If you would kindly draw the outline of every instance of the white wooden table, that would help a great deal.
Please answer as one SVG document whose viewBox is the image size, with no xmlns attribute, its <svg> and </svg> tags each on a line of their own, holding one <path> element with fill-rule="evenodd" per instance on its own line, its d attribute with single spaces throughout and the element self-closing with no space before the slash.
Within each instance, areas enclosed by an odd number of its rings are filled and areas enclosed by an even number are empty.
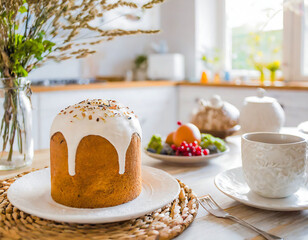
<svg viewBox="0 0 308 240">
<path fill-rule="evenodd" d="M 228 138 L 228 143 L 230 147 L 230 152 L 224 156 L 216 159 L 212 159 L 208 164 L 199 166 L 184 166 L 167 164 L 151 158 L 143 154 L 143 164 L 149 166 L 165 170 L 191 187 L 198 196 L 209 194 L 225 209 L 230 213 L 237 216 L 261 229 L 285 238 L 297 240 L 302 239 L 308 239 L 308 210 L 293 212 L 278 212 L 261 210 L 246 206 L 235 201 L 221 193 L 214 185 L 214 179 L 215 175 L 225 170 L 241 166 L 240 151 L 240 137 L 236 136 Z M 176 239 L 181 240 L 199 239 L 216 240 L 225 239 L 229 240 L 246 239 L 264 239 L 254 232 L 230 220 L 216 218 L 210 215 L 200 207 L 198 214 L 195 220 L 188 229 L 187 229 Z M 34 162 L 32 167 L 37 168 L 41 168 L 49 164 L 49 150 L 36 151 Z M 0 172 L 0 178 L 6 178 L 29 169 L 24 169 L 19 171 L 9 172 Z M 288 129 L 284 131 L 296 133 L 293 130 Z"/>
</svg>

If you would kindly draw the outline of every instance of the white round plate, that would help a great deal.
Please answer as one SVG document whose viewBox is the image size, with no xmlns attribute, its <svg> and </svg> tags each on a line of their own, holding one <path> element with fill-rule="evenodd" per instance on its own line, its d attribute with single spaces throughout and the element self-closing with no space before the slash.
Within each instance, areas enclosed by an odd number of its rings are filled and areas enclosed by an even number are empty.
<svg viewBox="0 0 308 240">
<path fill-rule="evenodd" d="M 244 204 L 257 208 L 269 210 L 280 211 L 295 211 L 308 209 L 308 189 L 304 187 L 300 188 L 297 192 L 290 196 L 285 198 L 273 199 L 269 198 L 265 198 L 251 191 L 244 179 L 241 166 L 240 168 L 236 168 L 222 172 L 215 177 L 215 184 L 218 189 L 225 194 L 230 197 Z"/>
<path fill-rule="evenodd" d="M 199 163 L 204 163 L 211 159 L 219 157 L 229 152 L 229 147 L 227 146 L 225 151 L 223 152 L 212 154 L 211 154 L 204 156 L 193 156 L 189 157 L 183 156 L 163 155 L 163 154 L 152 153 L 146 150 L 145 149 L 145 153 L 149 156 L 153 158 L 167 162 L 178 163 L 192 164 Z"/>
<path fill-rule="evenodd" d="M 50 170 L 49 168 L 29 173 L 15 181 L 10 187 L 7 195 L 9 200 L 14 206 L 27 213 L 46 219 L 55 221 L 88 224 L 115 222 L 127 220 L 142 216 L 163 207 L 174 200 L 178 196 L 180 189 L 177 180 L 167 173 L 161 170 L 149 167 L 142 167 L 142 172 L 143 186 L 141 194 L 135 199 L 127 203 L 112 207 L 91 209 L 73 208 L 56 203 L 51 197 L 50 191 L 51 187 L 50 182 Z"/>
</svg>

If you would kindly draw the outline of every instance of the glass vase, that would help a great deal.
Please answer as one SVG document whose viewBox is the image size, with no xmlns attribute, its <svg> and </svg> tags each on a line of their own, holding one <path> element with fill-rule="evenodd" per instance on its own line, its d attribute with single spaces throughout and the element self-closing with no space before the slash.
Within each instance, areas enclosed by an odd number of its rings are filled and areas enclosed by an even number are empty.
<svg viewBox="0 0 308 240">
<path fill-rule="evenodd" d="M 33 159 L 34 152 L 33 149 L 32 126 L 32 110 L 30 98 L 31 91 L 30 88 L 30 82 L 23 78 L 0 78 L 0 115 L 1 119 L 0 138 L 0 170 L 11 170 L 20 168 L 31 164 Z"/>
<path fill-rule="evenodd" d="M 270 74 L 270 80 L 272 85 L 274 85 L 276 80 L 276 71 L 271 71 Z"/>
<path fill-rule="evenodd" d="M 265 81 L 265 75 L 263 71 L 260 71 L 260 84 L 263 85 Z"/>
</svg>

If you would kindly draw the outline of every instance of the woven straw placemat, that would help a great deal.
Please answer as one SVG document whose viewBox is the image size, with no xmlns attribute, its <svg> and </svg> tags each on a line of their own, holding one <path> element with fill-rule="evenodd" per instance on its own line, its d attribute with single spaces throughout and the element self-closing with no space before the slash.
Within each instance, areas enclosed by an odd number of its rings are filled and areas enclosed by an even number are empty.
<svg viewBox="0 0 308 240">
<path fill-rule="evenodd" d="M 0 181 L 0 239 L 8 239 L 13 240 L 18 239 L 58 239 L 112 239 L 171 239 L 177 236 L 185 230 L 193 221 L 197 213 L 198 205 L 196 197 L 190 188 L 178 180 L 181 190 L 178 198 L 171 203 L 162 208 L 157 210 L 150 214 L 138 218 L 123 222 L 103 224 L 77 224 L 63 223 L 47 220 L 34 216 L 28 214 L 19 210 L 10 203 L 7 198 L 7 191 L 10 185 L 17 179 L 28 173 L 27 171 L 15 177 Z"/>
</svg>

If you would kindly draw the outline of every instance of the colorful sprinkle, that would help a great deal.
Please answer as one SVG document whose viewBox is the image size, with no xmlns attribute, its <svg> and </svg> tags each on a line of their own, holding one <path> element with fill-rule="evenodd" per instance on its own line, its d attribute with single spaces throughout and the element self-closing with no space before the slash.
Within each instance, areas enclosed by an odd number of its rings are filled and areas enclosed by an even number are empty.
<svg viewBox="0 0 308 240">
<path fill-rule="evenodd" d="M 73 118 L 80 120 L 88 116 L 89 121 L 90 120 L 95 119 L 97 122 L 102 121 L 106 122 L 107 117 L 108 118 L 119 117 L 124 117 L 128 120 L 131 120 L 135 115 L 133 111 L 129 110 L 129 108 L 118 103 L 117 101 L 113 100 L 105 100 L 98 99 L 94 100 L 88 100 L 82 101 L 78 104 L 71 106 L 67 107 L 68 111 L 62 110 L 59 114 L 59 115 L 68 113 L 72 114 L 75 109 L 78 109 L 81 113 L 82 118 L 78 118 L 78 114 L 73 114 Z"/>
</svg>

